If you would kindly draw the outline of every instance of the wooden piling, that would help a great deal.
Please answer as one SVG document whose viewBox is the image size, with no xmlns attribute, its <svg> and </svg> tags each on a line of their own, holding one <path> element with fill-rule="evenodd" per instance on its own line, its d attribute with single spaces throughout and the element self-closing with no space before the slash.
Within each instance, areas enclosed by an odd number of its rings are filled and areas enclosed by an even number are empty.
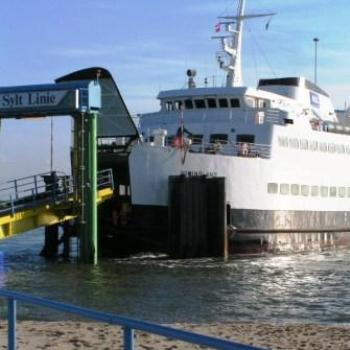
<svg viewBox="0 0 350 350">
<path fill-rule="evenodd" d="M 44 246 L 40 254 L 42 256 L 52 258 L 52 257 L 56 257 L 58 255 L 59 239 L 59 226 L 60 225 L 56 224 L 55 225 L 47 226 L 45 228 L 45 237 Z"/>
</svg>

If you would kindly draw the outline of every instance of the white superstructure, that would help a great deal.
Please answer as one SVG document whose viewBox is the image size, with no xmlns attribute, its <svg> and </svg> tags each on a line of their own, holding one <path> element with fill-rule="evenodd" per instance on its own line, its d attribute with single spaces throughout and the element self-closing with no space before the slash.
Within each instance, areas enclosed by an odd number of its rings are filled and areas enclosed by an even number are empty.
<svg viewBox="0 0 350 350">
<path fill-rule="evenodd" d="M 181 174 L 192 175 L 224 176 L 226 180 L 227 202 L 231 210 L 231 223 L 239 232 L 249 231 L 264 232 L 277 231 L 294 232 L 344 230 L 350 226 L 350 178 L 347 170 L 350 166 L 350 127 L 339 124 L 329 96 L 319 87 L 302 77 L 292 77 L 260 80 L 256 89 L 241 86 L 242 79 L 241 66 L 241 46 L 243 21 L 250 18 L 274 15 L 244 15 L 244 0 L 240 0 L 237 16 L 222 17 L 219 25 L 225 27 L 226 35 L 216 35 L 221 41 L 223 51 L 216 56 L 220 66 L 226 73 L 226 87 L 194 87 L 195 71 L 188 70 L 189 81 L 188 88 L 161 92 L 158 97 L 161 105 L 161 111 L 142 115 L 140 128 L 145 142 L 135 146 L 131 153 L 129 161 L 133 205 L 144 207 L 166 207 L 168 203 L 168 176 Z"/>
</svg>

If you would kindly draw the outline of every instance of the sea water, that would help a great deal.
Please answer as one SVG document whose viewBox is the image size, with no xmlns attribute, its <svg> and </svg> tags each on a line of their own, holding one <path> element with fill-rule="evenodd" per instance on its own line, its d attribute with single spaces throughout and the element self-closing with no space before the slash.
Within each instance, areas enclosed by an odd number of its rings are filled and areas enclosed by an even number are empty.
<svg viewBox="0 0 350 350">
<path fill-rule="evenodd" d="M 217 259 L 173 260 L 148 254 L 144 254 L 126 259 L 101 259 L 97 267 L 63 260 L 46 260 L 38 255 L 43 243 L 43 231 L 37 231 L 0 242 L 0 249 L 4 261 L 0 270 L 0 285 L 5 288 L 100 310 L 162 323 L 186 322 L 203 323 L 253 321 L 260 322 L 289 322 L 350 323 L 350 251 L 338 251 L 277 256 L 273 255 L 239 258 L 232 258 L 227 262 Z M 22 318 L 55 320 L 60 319 L 71 319 L 68 315 L 20 304 L 18 315 Z M 0 299 L 0 318 L 6 317 L 6 302 Z"/>
</svg>

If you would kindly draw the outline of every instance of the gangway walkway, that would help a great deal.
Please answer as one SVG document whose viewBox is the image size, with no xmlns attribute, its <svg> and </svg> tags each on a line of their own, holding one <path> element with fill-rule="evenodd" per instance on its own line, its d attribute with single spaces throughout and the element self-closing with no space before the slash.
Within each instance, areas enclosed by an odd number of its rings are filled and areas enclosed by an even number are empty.
<svg viewBox="0 0 350 350">
<path fill-rule="evenodd" d="M 24 232 L 43 226 L 48 226 L 73 219 L 78 215 L 77 209 L 80 205 L 77 194 L 78 189 L 74 186 L 72 177 L 59 172 L 53 172 L 38 174 L 10 181 L 4 184 L 0 184 L 0 239 Z M 112 196 L 114 187 L 112 169 L 98 171 L 97 178 L 97 202 L 100 203 Z"/>
</svg>

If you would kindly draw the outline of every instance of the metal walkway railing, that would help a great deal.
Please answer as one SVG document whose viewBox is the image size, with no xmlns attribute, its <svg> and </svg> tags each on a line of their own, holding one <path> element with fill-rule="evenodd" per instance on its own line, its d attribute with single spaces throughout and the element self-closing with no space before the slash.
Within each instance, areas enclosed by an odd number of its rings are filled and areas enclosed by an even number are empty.
<svg viewBox="0 0 350 350">
<path fill-rule="evenodd" d="M 186 342 L 216 349 L 235 350 L 261 350 L 263 349 L 251 346 L 191 332 L 172 328 L 152 323 L 114 315 L 68 304 L 58 302 L 30 295 L 0 289 L 0 297 L 6 298 L 8 302 L 8 311 L 7 315 L 8 323 L 8 350 L 16 350 L 16 325 L 17 313 L 16 302 L 20 301 L 25 303 L 48 308 L 81 316 L 96 321 L 123 327 L 123 348 L 126 350 L 134 350 L 136 345 L 135 343 L 134 330 L 138 330 Z"/>
<path fill-rule="evenodd" d="M 13 180 L 0 185 L 0 216 L 11 213 L 13 214 L 22 209 L 25 208 L 35 207 L 42 204 L 59 203 L 64 201 L 68 201 L 71 196 L 74 192 L 75 188 L 72 177 L 60 172 L 52 172 L 50 173 L 42 173 Z M 109 187 L 113 189 L 114 187 L 112 169 L 107 169 L 98 172 L 97 183 L 98 190 Z"/>
</svg>

